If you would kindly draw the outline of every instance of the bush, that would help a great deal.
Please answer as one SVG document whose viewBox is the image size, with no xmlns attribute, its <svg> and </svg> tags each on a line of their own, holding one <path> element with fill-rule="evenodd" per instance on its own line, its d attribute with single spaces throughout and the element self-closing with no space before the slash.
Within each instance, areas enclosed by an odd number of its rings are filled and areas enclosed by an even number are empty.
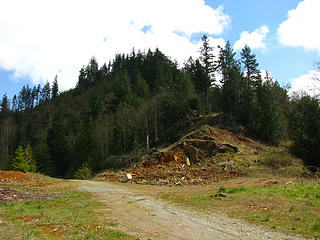
<svg viewBox="0 0 320 240">
<path fill-rule="evenodd" d="M 81 179 L 81 180 L 90 178 L 92 176 L 92 172 L 87 163 L 85 163 L 75 172 L 74 177 L 77 179 Z"/>
<path fill-rule="evenodd" d="M 293 160 L 289 153 L 288 153 L 284 151 L 282 152 L 277 152 L 268 154 L 262 162 L 263 165 L 269 168 L 274 169 L 278 169 L 283 167 L 290 166 L 293 164 Z"/>
</svg>

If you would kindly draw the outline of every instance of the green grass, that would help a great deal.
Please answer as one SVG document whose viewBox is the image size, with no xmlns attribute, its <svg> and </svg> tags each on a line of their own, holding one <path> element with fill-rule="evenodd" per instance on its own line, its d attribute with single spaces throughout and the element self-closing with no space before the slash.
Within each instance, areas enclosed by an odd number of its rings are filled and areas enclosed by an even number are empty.
<svg viewBox="0 0 320 240">
<path fill-rule="evenodd" d="M 286 185 L 260 186 L 242 186 L 226 187 L 222 186 L 205 192 L 201 192 L 185 193 L 179 192 L 163 195 L 161 198 L 174 202 L 195 208 L 211 212 L 221 212 L 231 217 L 242 219 L 254 224 L 261 225 L 284 232 L 300 234 L 308 238 L 320 238 L 320 184 L 304 183 L 296 183 L 298 184 Z M 218 193 L 223 193 L 226 197 L 214 196 Z"/>
<path fill-rule="evenodd" d="M 102 213 L 96 211 L 101 205 L 101 203 L 96 202 L 91 194 L 62 189 L 61 187 L 51 189 L 51 198 L 44 201 L 34 201 L 12 202 L 6 204 L 0 203 L 0 217 L 6 225 L 4 231 L 0 231 L 0 239 L 6 240 L 7 239 L 77 239 L 134 239 L 123 233 L 114 230 L 111 228 L 118 225 L 111 222 L 103 222 L 100 217 Z"/>
</svg>

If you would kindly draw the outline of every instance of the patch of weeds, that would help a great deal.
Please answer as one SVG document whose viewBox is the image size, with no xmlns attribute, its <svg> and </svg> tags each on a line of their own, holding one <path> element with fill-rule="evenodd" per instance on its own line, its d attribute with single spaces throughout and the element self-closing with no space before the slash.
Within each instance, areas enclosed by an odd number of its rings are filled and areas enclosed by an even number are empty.
<svg viewBox="0 0 320 240">
<path fill-rule="evenodd" d="M 0 204 L 0 213 L 2 218 L 9 230 L 10 231 L 0 231 L 0 239 L 8 240 L 11 239 L 94 239 L 132 239 L 132 237 L 114 230 L 106 228 L 104 223 L 100 222 L 99 213 L 94 210 L 99 208 L 102 203 L 96 202 L 91 194 L 72 191 L 72 189 L 56 188 L 52 187 L 51 191 L 53 195 L 58 189 L 59 193 L 55 198 L 48 198 L 41 201 L 32 201 L 28 200 L 19 202 L 10 202 L 7 204 Z M 116 226 L 116 223 L 108 222 L 109 226 Z"/>
<path fill-rule="evenodd" d="M 289 212 L 295 212 L 296 210 L 297 209 L 293 206 L 292 205 L 289 209 Z"/>
<path fill-rule="evenodd" d="M 222 186 L 218 189 L 218 191 L 216 192 L 221 193 L 228 193 L 232 194 L 236 193 L 243 192 L 247 191 L 247 188 L 243 186 L 239 186 L 227 188 Z"/>
<path fill-rule="evenodd" d="M 265 166 L 272 169 L 278 169 L 287 166 L 291 166 L 293 163 L 293 159 L 290 154 L 286 151 L 283 151 L 279 152 L 272 152 L 265 155 L 263 160 L 262 163 Z"/>
<path fill-rule="evenodd" d="M 191 199 L 193 202 L 200 201 L 211 201 L 212 199 L 211 195 L 209 196 L 205 195 L 207 196 L 197 196 L 191 197 Z"/>
<path fill-rule="evenodd" d="M 107 226 L 114 227 L 118 226 L 120 224 L 110 221 L 106 223 Z"/>
<path fill-rule="evenodd" d="M 268 222 L 270 221 L 270 217 L 269 216 L 265 217 L 257 215 L 251 215 L 253 216 L 249 216 L 248 219 L 250 222 Z"/>
<path fill-rule="evenodd" d="M 318 218 L 314 223 L 312 226 L 312 229 L 317 232 L 320 233 L 320 218 Z"/>
<path fill-rule="evenodd" d="M 226 192 L 226 188 L 223 186 L 219 187 L 219 188 L 217 192 L 220 193 L 225 193 Z"/>
</svg>

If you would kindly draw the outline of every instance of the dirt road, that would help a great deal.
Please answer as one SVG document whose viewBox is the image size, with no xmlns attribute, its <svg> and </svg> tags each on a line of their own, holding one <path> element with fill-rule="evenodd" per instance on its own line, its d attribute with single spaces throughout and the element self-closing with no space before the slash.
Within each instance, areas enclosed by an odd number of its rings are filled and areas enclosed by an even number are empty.
<svg viewBox="0 0 320 240">
<path fill-rule="evenodd" d="M 139 239 L 168 239 L 172 240 L 177 239 L 194 240 L 219 239 L 223 240 L 236 239 L 255 239 L 259 240 L 270 239 L 285 239 L 289 240 L 302 239 L 297 237 L 269 231 L 255 226 L 251 226 L 238 220 L 231 219 L 224 216 L 210 214 L 210 215 L 194 211 L 184 209 L 172 204 L 155 199 L 146 193 L 146 187 L 142 191 L 137 188 L 131 188 L 124 184 L 120 186 L 112 183 L 91 181 L 77 181 L 79 190 L 94 193 L 98 199 L 104 203 L 104 209 L 98 209 L 104 213 L 105 220 L 119 223 L 117 229 L 135 236 Z"/>
</svg>

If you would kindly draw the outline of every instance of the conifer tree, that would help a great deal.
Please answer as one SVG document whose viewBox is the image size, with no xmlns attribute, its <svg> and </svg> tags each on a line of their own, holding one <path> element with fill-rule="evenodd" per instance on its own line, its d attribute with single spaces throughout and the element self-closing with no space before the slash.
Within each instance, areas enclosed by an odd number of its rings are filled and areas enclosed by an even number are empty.
<svg viewBox="0 0 320 240">
<path fill-rule="evenodd" d="M 302 158 L 308 166 L 312 166 L 315 171 L 315 167 L 320 167 L 320 100 L 309 96 L 304 96 L 293 100 L 292 103 L 293 106 L 290 119 L 290 125 L 292 130 L 291 135 L 293 141 L 292 152 Z"/>
<path fill-rule="evenodd" d="M 11 169 L 17 171 L 28 172 L 30 169 L 30 167 L 26 159 L 26 156 L 23 148 L 20 144 L 16 149 L 14 157 L 11 161 L 11 166 L 10 164 Z"/>
<path fill-rule="evenodd" d="M 46 102 L 50 100 L 51 96 L 51 90 L 50 83 L 47 81 L 45 85 L 44 85 L 42 89 L 41 94 L 40 102 Z"/>
<path fill-rule="evenodd" d="M 58 85 L 57 76 L 56 74 L 52 87 L 52 91 L 51 96 L 52 94 L 52 99 L 56 98 L 58 96 L 59 92 Z"/>
<path fill-rule="evenodd" d="M 204 87 L 204 91 L 206 107 L 206 111 L 208 114 L 209 110 L 209 104 L 208 99 L 209 91 L 214 81 L 212 74 L 213 73 L 215 68 L 213 58 L 214 57 L 212 52 L 213 50 L 209 43 L 209 39 L 208 39 L 207 35 L 203 35 L 201 39 L 202 41 L 202 46 L 200 49 L 200 60 L 203 67 L 206 76 L 198 81 L 202 81 L 201 85 Z"/>
<path fill-rule="evenodd" d="M 242 78 L 240 69 L 240 65 L 239 61 L 235 59 L 235 53 L 231 47 L 231 45 L 228 40 L 224 49 L 220 48 L 220 52 L 219 57 L 217 68 L 222 76 L 222 85 L 223 107 L 226 114 L 229 120 L 232 121 L 236 120 L 239 115 L 239 107 L 241 102 L 242 88 L 241 81 L 242 83 Z"/>
<path fill-rule="evenodd" d="M 31 146 L 28 143 L 27 146 L 26 145 L 24 152 L 25 150 L 25 157 L 26 161 L 29 166 L 29 171 L 32 172 L 36 172 L 37 170 L 37 166 L 35 158 L 34 158 Z"/>
<path fill-rule="evenodd" d="M 10 102 L 6 94 L 4 94 L 1 101 L 0 102 L 0 169 L 5 169 L 8 167 L 9 163 L 9 149 L 11 133 L 12 125 L 12 118 L 10 106 Z"/>
<path fill-rule="evenodd" d="M 261 85 L 261 78 L 260 71 L 258 68 L 259 65 L 256 59 L 256 58 L 255 54 L 251 53 L 251 48 L 247 45 L 242 49 L 241 54 L 241 61 L 244 66 L 244 81 L 243 88 L 244 86 L 243 94 L 243 98 L 242 103 L 240 107 L 241 108 L 240 113 L 241 116 L 239 116 L 243 124 L 247 125 L 249 120 L 248 117 L 249 117 L 254 98 L 257 92 L 256 93 L 257 88 Z"/>
</svg>

